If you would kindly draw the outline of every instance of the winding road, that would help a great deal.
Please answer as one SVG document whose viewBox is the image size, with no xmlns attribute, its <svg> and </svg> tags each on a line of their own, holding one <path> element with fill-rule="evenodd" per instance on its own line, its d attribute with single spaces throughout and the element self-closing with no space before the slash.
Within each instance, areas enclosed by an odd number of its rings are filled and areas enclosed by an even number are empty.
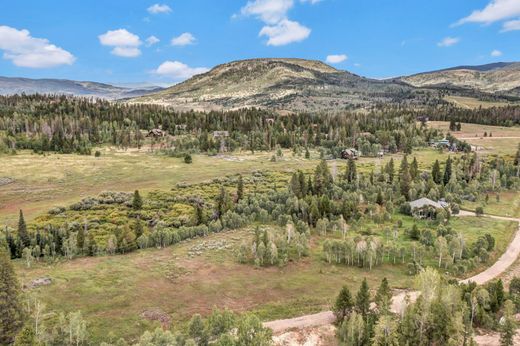
<svg viewBox="0 0 520 346">
<path fill-rule="evenodd" d="M 500 220 L 514 221 L 519 223 L 518 228 L 513 239 L 501 257 L 493 265 L 482 272 L 470 278 L 460 281 L 460 283 L 466 283 L 471 281 L 481 285 L 497 277 L 506 271 L 516 260 L 520 253 L 520 223 L 520 219 L 490 215 L 485 215 L 481 217 L 487 217 Z M 300 329 L 328 325 L 334 323 L 335 317 L 332 311 L 325 311 L 316 314 L 312 314 L 289 319 L 277 320 L 263 323 L 264 327 L 272 329 L 275 334 L 283 332 L 292 329 Z M 405 302 L 407 295 L 411 301 L 415 301 L 419 294 L 418 290 L 409 292 L 403 292 L 393 296 L 391 310 L 395 313 L 399 313 L 406 307 Z M 475 216 L 473 212 L 461 211 L 458 216 Z"/>
</svg>

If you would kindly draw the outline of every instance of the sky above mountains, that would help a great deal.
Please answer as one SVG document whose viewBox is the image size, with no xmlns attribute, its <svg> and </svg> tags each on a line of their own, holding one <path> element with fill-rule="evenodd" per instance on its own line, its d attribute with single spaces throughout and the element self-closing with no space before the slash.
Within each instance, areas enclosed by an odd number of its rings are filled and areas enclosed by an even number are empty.
<svg viewBox="0 0 520 346">
<path fill-rule="evenodd" d="M 340 69 L 375 78 L 398 76 L 459 65 L 476 65 L 499 61 L 520 61 L 520 0 L 363 0 L 170 0 L 166 1 L 90 0 L 17 0 L 0 2 L 0 75 L 33 78 L 60 78 L 118 83 L 146 82 L 169 84 L 181 81 L 216 65 L 234 60 L 264 57 L 294 57 L 324 61 Z"/>
</svg>

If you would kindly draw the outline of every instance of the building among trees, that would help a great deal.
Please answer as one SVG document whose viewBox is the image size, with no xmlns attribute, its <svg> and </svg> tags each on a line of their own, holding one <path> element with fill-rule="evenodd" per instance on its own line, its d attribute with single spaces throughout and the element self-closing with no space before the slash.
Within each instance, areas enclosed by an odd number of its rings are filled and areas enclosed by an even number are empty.
<svg viewBox="0 0 520 346">
<path fill-rule="evenodd" d="M 437 202 L 424 197 L 419 199 L 409 202 L 411 213 L 413 216 L 421 219 L 435 219 L 439 210 L 447 209 L 449 208 L 449 204 L 443 200 L 440 200 Z"/>
</svg>

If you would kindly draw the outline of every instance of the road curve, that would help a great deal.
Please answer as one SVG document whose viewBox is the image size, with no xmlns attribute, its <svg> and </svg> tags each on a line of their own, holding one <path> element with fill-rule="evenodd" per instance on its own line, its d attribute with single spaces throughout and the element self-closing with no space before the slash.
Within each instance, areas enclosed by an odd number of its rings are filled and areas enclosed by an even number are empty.
<svg viewBox="0 0 520 346">
<path fill-rule="evenodd" d="M 519 223 L 518 228 L 513 239 L 504 253 L 493 265 L 482 272 L 470 278 L 460 281 L 460 283 L 466 283 L 471 281 L 481 285 L 497 277 L 508 269 L 515 261 L 520 254 L 520 219 L 490 215 L 482 216 L 500 220 L 514 221 Z M 334 323 L 335 317 L 332 311 L 325 311 L 319 313 L 302 316 L 294 318 L 270 321 L 263 323 L 264 327 L 272 329 L 274 333 L 280 333 L 290 329 L 298 329 L 321 326 Z M 406 296 L 412 302 L 416 300 L 419 294 L 416 290 L 409 292 L 403 292 L 393 296 L 391 310 L 395 313 L 401 313 L 405 306 Z M 476 214 L 462 210 L 458 216 L 473 216 Z"/>
</svg>

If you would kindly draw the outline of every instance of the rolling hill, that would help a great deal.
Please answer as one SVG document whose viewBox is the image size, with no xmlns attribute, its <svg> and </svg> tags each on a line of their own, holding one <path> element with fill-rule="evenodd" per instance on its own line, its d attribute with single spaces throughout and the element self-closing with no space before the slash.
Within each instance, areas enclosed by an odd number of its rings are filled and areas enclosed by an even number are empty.
<svg viewBox="0 0 520 346">
<path fill-rule="evenodd" d="M 232 109 L 246 107 L 259 107 L 284 110 L 303 110 L 353 108 L 358 108 L 382 102 L 423 102 L 415 88 L 399 81 L 382 81 L 362 77 L 345 71 L 341 71 L 321 62 L 299 59 L 251 59 L 231 62 L 217 66 L 208 72 L 193 77 L 184 82 L 158 92 L 131 100 L 136 103 L 156 103 L 186 110 L 193 109 L 197 110 Z"/>
<path fill-rule="evenodd" d="M 520 96 L 520 63 L 514 62 L 512 63 L 498 63 L 476 66 L 462 66 L 441 70 L 423 73 L 400 78 L 400 80 L 414 87 L 445 88 L 458 88 L 483 92 L 493 94 Z"/>
<path fill-rule="evenodd" d="M 85 81 L 79 81 L 56 79 L 36 79 L 20 78 L 0 77 L 0 95 L 9 95 L 25 93 L 26 94 L 60 94 L 87 97 L 96 97 L 108 99 L 119 99 L 136 97 L 161 90 L 163 89 L 158 87 L 136 88 L 130 88 L 113 86 L 108 84 Z"/>
</svg>

